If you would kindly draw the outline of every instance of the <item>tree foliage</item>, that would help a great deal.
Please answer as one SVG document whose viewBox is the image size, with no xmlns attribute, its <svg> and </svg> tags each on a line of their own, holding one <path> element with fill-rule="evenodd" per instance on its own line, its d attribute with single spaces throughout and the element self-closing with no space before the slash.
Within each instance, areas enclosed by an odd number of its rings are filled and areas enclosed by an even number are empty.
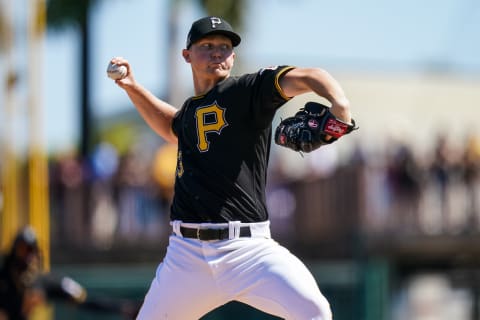
<svg viewBox="0 0 480 320">
<path fill-rule="evenodd" d="M 243 16 L 244 11 L 246 2 L 245 0 L 200 0 L 200 3 L 206 11 L 208 15 L 219 16 L 225 19 L 232 24 L 233 28 L 238 30 L 242 28 Z"/>
<path fill-rule="evenodd" d="M 87 20 L 88 13 L 92 5 L 93 5 L 100 0 L 47 0 L 47 21 L 48 27 L 55 29 L 61 29 L 66 28 L 72 26 L 81 26 L 83 22 Z"/>
</svg>

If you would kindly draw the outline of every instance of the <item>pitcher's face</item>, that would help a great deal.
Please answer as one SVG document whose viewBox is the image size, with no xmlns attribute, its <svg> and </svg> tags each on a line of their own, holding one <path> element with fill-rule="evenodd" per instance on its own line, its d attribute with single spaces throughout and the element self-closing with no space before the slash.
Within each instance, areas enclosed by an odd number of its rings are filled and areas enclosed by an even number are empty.
<svg viewBox="0 0 480 320">
<path fill-rule="evenodd" d="M 194 43 L 190 48 L 183 51 L 183 55 L 186 61 L 191 64 L 194 74 L 200 76 L 224 78 L 228 77 L 233 66 L 235 55 L 231 41 L 228 37 L 218 34 L 205 37 Z"/>
</svg>

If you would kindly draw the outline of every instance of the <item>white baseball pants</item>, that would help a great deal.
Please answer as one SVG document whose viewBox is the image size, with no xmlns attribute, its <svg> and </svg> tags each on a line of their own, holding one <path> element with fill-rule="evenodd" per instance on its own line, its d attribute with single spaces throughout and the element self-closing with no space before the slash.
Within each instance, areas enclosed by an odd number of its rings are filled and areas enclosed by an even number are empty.
<svg viewBox="0 0 480 320">
<path fill-rule="evenodd" d="M 185 320 L 196 320 L 216 308 L 234 300 L 245 303 L 264 312 L 289 320 L 332 320 L 332 315 L 328 301 L 321 293 L 312 275 L 301 261 L 286 249 L 270 238 L 269 221 L 266 222 L 240 225 L 250 225 L 252 234 L 251 238 L 236 238 L 218 241 L 204 241 L 182 237 L 179 231 L 179 222 L 174 223 L 174 234 L 170 236 L 166 255 L 158 267 L 137 319 L 141 320 L 160 319 Z M 190 227 L 212 227 L 220 224 L 185 224 L 180 225 Z"/>
</svg>

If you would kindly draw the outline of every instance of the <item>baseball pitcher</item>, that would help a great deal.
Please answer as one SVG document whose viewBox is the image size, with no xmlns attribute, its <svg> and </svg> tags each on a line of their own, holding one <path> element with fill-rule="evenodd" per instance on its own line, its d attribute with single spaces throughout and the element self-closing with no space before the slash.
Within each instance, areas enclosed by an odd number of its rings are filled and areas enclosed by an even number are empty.
<svg viewBox="0 0 480 320">
<path fill-rule="evenodd" d="M 137 319 L 158 319 L 191 320 L 198 319 L 212 310 L 233 300 L 245 303 L 267 313 L 286 319 L 332 320 L 330 305 L 320 291 L 313 276 L 300 260 L 271 238 L 265 192 L 270 147 L 272 139 L 280 145 L 302 152 L 311 152 L 324 144 L 331 143 L 356 128 L 351 116 L 349 102 L 338 82 L 327 72 L 319 68 L 303 68 L 286 65 L 264 68 L 256 72 L 239 76 L 230 75 L 236 58 L 234 48 L 240 44 L 241 38 L 224 19 L 217 17 L 205 17 L 194 22 L 188 34 L 185 48 L 182 52 L 185 62 L 191 65 L 195 93 L 179 109 L 159 99 L 136 81 L 132 68 L 126 59 L 119 57 L 111 59 L 110 64 L 123 68 L 123 75 L 111 76 L 126 93 L 149 126 L 164 139 L 178 145 L 175 191 L 171 209 L 171 234 L 166 255 L 158 267 Z M 283 121 L 273 134 L 272 121 L 277 110 L 292 97 L 309 92 L 313 92 L 329 101 L 331 106 L 327 107 L 314 103 L 308 104 L 292 117 Z"/>
</svg>

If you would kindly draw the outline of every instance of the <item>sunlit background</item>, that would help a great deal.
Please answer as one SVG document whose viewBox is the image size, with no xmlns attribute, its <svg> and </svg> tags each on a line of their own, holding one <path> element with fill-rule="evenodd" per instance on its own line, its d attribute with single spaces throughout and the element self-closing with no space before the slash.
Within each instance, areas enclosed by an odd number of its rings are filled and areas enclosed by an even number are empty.
<svg viewBox="0 0 480 320">
<path fill-rule="evenodd" d="M 274 237 L 306 262 L 332 305 L 336 320 L 480 320 L 480 69 L 480 2 L 476 0 L 331 1 L 317 0 L 89 0 L 0 0 L 0 75 L 2 86 L 0 93 L 0 248 L 6 253 L 18 228 L 29 223 L 36 229 L 44 254 L 44 270 L 71 275 L 94 294 L 141 301 L 165 249 L 169 230 L 168 218 L 177 149 L 153 134 L 138 115 L 126 94 L 105 75 L 108 61 L 115 56 L 127 57 L 139 82 L 160 97 L 179 107 L 193 92 L 190 69 L 180 56 L 192 21 L 206 15 L 222 15 L 242 34 L 234 74 L 254 72 L 262 67 L 284 64 L 326 68 L 343 86 L 351 102 L 353 116 L 361 129 L 331 145 L 304 156 L 273 145 L 267 193 Z M 246 306 L 233 303 L 207 314 L 203 319 L 275 319 Z M 55 319 L 121 319 L 115 314 L 94 314 L 53 301 Z M 300 108 L 306 101 L 320 98 L 310 95 L 296 97 L 280 110 L 274 125 Z"/>
</svg>

